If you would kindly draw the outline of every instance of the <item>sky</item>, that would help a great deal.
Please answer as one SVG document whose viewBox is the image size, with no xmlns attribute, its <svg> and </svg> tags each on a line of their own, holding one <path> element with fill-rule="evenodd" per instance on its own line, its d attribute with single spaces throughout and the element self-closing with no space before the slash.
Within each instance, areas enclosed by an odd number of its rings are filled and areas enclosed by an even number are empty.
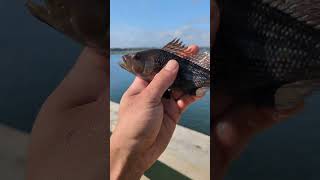
<svg viewBox="0 0 320 180">
<path fill-rule="evenodd" d="M 145 47 L 161 47 L 176 37 L 181 39 L 185 44 L 195 44 L 208 47 L 210 44 L 210 0 L 111 0 L 110 32 L 111 44 L 111 48 Z"/>
</svg>

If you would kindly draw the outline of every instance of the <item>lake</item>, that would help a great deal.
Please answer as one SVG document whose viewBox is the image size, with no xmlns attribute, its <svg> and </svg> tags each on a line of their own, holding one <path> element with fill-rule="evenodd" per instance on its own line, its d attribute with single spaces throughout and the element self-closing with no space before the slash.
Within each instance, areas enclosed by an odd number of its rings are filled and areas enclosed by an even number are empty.
<svg viewBox="0 0 320 180">
<path fill-rule="evenodd" d="M 184 113 L 181 120 L 179 124 L 186 127 L 206 134 L 210 135 L 210 93 L 207 93 L 205 97 L 201 100 L 197 102 L 190 106 L 188 110 Z M 134 75 L 122 69 L 118 64 L 121 60 L 121 54 L 112 54 L 110 61 L 110 97 L 112 101 L 119 103 L 122 96 L 134 79 Z"/>
</svg>

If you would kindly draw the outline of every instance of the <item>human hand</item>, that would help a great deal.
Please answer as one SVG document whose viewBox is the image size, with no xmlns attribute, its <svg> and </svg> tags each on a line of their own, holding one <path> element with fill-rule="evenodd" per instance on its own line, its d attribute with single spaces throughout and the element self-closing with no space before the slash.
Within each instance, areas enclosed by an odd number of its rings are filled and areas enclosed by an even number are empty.
<svg viewBox="0 0 320 180">
<path fill-rule="evenodd" d="M 183 111 L 192 103 L 199 98 L 182 94 L 179 92 L 174 92 L 171 99 L 162 98 L 166 90 L 171 86 L 175 79 L 179 68 L 177 61 L 171 60 L 154 78 L 149 84 L 138 76 L 123 96 L 120 103 L 119 120 L 110 140 L 110 166 L 111 179 L 139 179 L 148 168 L 156 161 L 166 148 L 170 140 Z M 188 50 L 194 53 L 198 53 L 198 47 L 194 46 L 190 46 Z"/>
<path fill-rule="evenodd" d="M 29 148 L 27 166 L 27 179 L 32 180 L 40 180 L 73 179 L 82 180 L 95 179 L 99 180 L 106 179 L 107 175 L 107 167 L 109 128 L 108 114 L 109 106 L 109 92 L 107 86 L 108 82 L 107 73 L 107 60 L 106 56 L 100 55 L 93 49 L 85 48 L 72 69 L 62 82 L 47 99 L 38 115 L 33 128 L 31 136 L 31 142 Z"/>
<path fill-rule="evenodd" d="M 230 97 L 226 96 L 219 92 L 215 92 L 214 97 L 215 97 L 212 104 L 213 118 L 213 143 L 214 141 L 213 150 L 213 157 L 214 161 L 212 167 L 213 176 L 215 180 L 222 180 L 232 161 L 239 157 L 241 153 L 245 150 L 245 147 L 249 144 L 250 140 L 263 131 L 270 128 L 276 124 L 284 121 L 297 113 L 303 109 L 304 103 L 302 102 L 294 108 L 282 110 L 277 110 L 273 108 L 259 108 L 251 104 L 238 104 Z"/>
</svg>

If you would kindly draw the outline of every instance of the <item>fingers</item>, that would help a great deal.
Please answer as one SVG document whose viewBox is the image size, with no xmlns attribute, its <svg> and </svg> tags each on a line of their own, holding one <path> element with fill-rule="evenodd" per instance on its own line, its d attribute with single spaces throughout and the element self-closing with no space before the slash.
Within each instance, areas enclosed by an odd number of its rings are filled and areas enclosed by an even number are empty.
<svg viewBox="0 0 320 180">
<path fill-rule="evenodd" d="M 215 127 L 214 131 L 215 135 L 215 142 L 219 147 L 223 148 L 225 153 L 229 156 L 233 156 L 242 150 L 243 145 L 247 143 L 249 139 L 253 134 L 253 129 L 248 123 L 248 119 L 255 122 L 257 115 L 254 107 L 250 106 L 242 106 L 233 109 L 225 113 L 218 121 L 219 121 Z M 262 117 L 257 117 L 260 118 Z"/>
<path fill-rule="evenodd" d="M 162 101 L 163 104 L 165 108 L 164 109 L 164 114 L 169 117 L 169 119 L 175 122 L 176 124 L 180 120 L 181 112 L 178 107 L 176 102 L 175 101 L 171 99 L 167 99 L 163 98 Z"/>
<path fill-rule="evenodd" d="M 178 110 L 177 105 L 174 100 L 167 99 L 163 99 L 162 101 L 165 107 L 167 107 L 163 110 L 165 111 L 164 117 L 164 121 L 162 123 L 161 127 L 154 144 L 153 145 L 151 151 L 155 151 L 155 152 L 151 154 L 162 154 L 166 148 L 169 143 L 174 132 L 176 126 L 180 119 L 181 115 L 180 111 Z M 159 157 L 155 157 L 156 159 Z"/>
<path fill-rule="evenodd" d="M 193 96 L 185 95 L 178 100 L 177 101 L 177 105 L 181 112 L 183 112 L 193 103 L 198 100 L 202 98 L 202 97 Z"/>
<path fill-rule="evenodd" d="M 213 134 L 214 142 L 214 164 L 213 173 L 217 179 L 221 179 L 227 170 L 230 164 L 230 162 L 239 156 L 241 152 L 243 152 L 251 137 L 253 137 L 256 127 L 248 122 L 249 119 L 252 122 L 258 122 L 259 119 L 263 121 L 267 121 L 262 115 L 258 115 L 255 107 L 249 106 L 239 106 L 241 107 L 233 108 L 225 113 L 218 119 L 214 120 L 219 122 L 214 126 Z"/>
<path fill-rule="evenodd" d="M 146 88 L 145 91 L 146 94 L 152 99 L 160 102 L 161 99 L 166 90 L 172 85 L 177 75 L 179 64 L 174 60 L 170 60 L 167 64 L 154 78 Z"/>
<path fill-rule="evenodd" d="M 138 94 L 144 90 L 147 87 L 148 83 L 149 82 L 147 82 L 141 78 L 137 76 L 126 92 L 125 94 L 129 96 L 132 96 Z"/>
<path fill-rule="evenodd" d="M 196 45 L 192 45 L 188 46 L 188 47 L 185 52 L 186 52 L 188 56 L 195 55 L 199 53 L 199 47 Z"/>
<path fill-rule="evenodd" d="M 181 98 L 184 94 L 183 91 L 179 90 L 173 90 L 171 94 L 174 99 L 177 100 Z"/>
<path fill-rule="evenodd" d="M 201 99 L 203 97 L 195 97 L 187 95 L 184 95 L 184 93 L 182 91 L 176 90 L 172 93 L 173 98 L 177 100 L 177 105 L 181 112 L 185 111 L 189 105 L 190 105 L 197 100 Z M 190 45 L 185 51 L 189 57 L 190 56 L 195 55 L 199 53 L 199 47 L 196 45 Z"/>
<path fill-rule="evenodd" d="M 283 120 L 288 118 L 302 111 L 304 107 L 304 101 L 301 102 L 296 106 L 292 108 L 288 109 L 281 110 L 274 112 L 276 113 L 275 116 L 276 120 Z"/>
<path fill-rule="evenodd" d="M 217 178 L 221 180 L 232 160 L 239 157 L 240 153 L 242 153 L 249 142 L 256 134 L 266 129 L 271 127 L 277 123 L 295 114 L 303 109 L 304 104 L 302 101 L 299 105 L 294 108 L 275 112 L 273 108 L 258 108 L 254 106 L 250 105 L 246 105 L 242 106 L 232 107 L 221 115 L 217 116 L 215 120 L 213 133 L 214 133 L 214 160 L 215 158 L 213 172 Z"/>
</svg>

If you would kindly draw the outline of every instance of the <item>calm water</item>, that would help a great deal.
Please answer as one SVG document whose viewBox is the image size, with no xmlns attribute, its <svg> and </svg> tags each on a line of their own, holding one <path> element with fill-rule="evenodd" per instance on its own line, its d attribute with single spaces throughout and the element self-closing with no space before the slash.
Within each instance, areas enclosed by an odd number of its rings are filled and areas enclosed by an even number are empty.
<svg viewBox="0 0 320 180">
<path fill-rule="evenodd" d="M 203 99 L 197 102 L 190 107 L 183 115 L 180 124 L 191 129 L 207 134 L 209 134 L 210 130 L 210 93 L 208 93 Z M 121 55 L 111 55 L 110 64 L 110 92 L 110 96 L 112 101 L 119 102 L 123 94 L 130 85 L 134 79 L 134 76 L 130 73 L 122 69 L 118 64 L 121 59 Z"/>
<path fill-rule="evenodd" d="M 240 159 L 234 162 L 226 180 L 246 179 L 247 180 L 299 180 L 303 179 L 308 180 L 320 180 L 320 175 L 319 173 L 320 151 L 320 94 L 319 92 L 306 100 L 305 110 L 293 118 L 274 126 L 270 129 L 254 138 L 242 155 Z"/>
</svg>

